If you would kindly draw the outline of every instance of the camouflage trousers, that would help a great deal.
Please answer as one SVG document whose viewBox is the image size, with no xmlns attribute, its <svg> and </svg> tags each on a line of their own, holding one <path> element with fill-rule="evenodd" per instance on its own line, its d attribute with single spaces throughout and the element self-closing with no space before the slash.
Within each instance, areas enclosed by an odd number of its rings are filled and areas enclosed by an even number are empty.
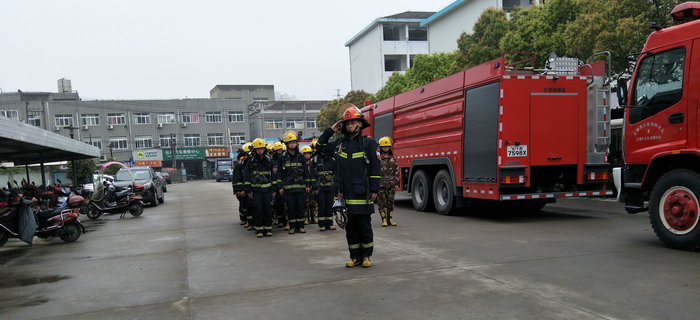
<svg viewBox="0 0 700 320">
<path fill-rule="evenodd" d="M 305 200 L 304 204 L 305 208 L 305 216 L 307 222 L 312 224 L 316 223 L 318 214 L 318 208 L 316 198 L 316 194 L 315 196 L 312 192 L 305 195 Z"/>
<path fill-rule="evenodd" d="M 376 202 L 378 206 L 379 210 L 385 210 L 386 212 L 393 211 L 394 206 L 395 188 L 380 188 L 377 197 Z"/>
</svg>

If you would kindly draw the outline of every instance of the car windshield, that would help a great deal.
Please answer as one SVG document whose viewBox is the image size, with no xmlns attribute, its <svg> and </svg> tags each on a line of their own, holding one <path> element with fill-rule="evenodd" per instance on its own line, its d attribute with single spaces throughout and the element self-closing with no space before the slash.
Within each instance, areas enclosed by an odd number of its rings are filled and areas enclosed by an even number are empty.
<svg viewBox="0 0 700 320">
<path fill-rule="evenodd" d="M 119 171 L 116 175 L 115 180 L 118 181 L 131 181 L 132 179 L 132 173 L 133 175 L 133 179 L 136 180 L 146 180 L 150 179 L 149 174 L 147 170 L 133 170 L 132 169 L 131 174 L 127 170 L 122 170 L 124 171 Z"/>
</svg>

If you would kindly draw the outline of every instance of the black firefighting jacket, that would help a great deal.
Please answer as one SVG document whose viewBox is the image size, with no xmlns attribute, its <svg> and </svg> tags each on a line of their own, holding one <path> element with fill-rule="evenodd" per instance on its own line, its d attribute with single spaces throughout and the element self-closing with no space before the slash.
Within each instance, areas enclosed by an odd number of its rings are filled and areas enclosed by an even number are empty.
<svg viewBox="0 0 700 320">
<path fill-rule="evenodd" d="M 275 169 L 274 167 L 274 163 L 270 157 L 266 155 L 259 156 L 254 154 L 247 163 L 243 171 L 244 173 L 244 190 L 246 193 L 255 192 L 272 192 L 277 190 L 276 176 L 274 174 Z"/>
<path fill-rule="evenodd" d="M 380 162 L 378 156 L 378 144 L 374 139 L 360 135 L 350 140 L 348 134 L 332 142 L 328 142 L 334 133 L 332 129 L 327 128 L 318 140 L 317 144 L 322 152 L 328 155 L 335 154 L 337 163 L 336 178 L 339 192 L 346 201 L 348 214 L 374 214 L 374 205 L 370 199 L 371 193 L 377 193 L 379 189 L 380 175 Z"/>
<path fill-rule="evenodd" d="M 243 169 L 245 166 L 248 158 L 242 155 L 236 163 L 233 170 L 232 177 L 233 192 L 235 193 L 240 191 L 244 191 Z"/>
<path fill-rule="evenodd" d="M 310 187 L 311 186 L 311 182 L 306 165 L 306 161 L 304 157 L 297 148 L 295 155 L 292 156 L 289 152 L 289 150 L 284 152 L 280 158 L 278 172 L 279 178 L 281 181 L 279 188 L 284 189 L 284 192 L 305 192 L 305 188 Z"/>
</svg>

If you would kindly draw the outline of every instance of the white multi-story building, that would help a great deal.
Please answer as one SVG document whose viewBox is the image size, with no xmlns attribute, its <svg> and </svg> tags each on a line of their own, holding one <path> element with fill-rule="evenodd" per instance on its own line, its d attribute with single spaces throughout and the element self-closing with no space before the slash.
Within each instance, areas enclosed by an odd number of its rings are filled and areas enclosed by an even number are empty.
<svg viewBox="0 0 700 320">
<path fill-rule="evenodd" d="M 394 72 L 403 72 L 412 65 L 413 58 L 418 54 L 428 54 L 428 36 L 426 28 L 420 26 L 421 21 L 431 16 L 435 12 L 413 12 L 409 11 L 402 13 L 376 19 L 351 39 L 344 44 L 349 49 L 352 90 L 363 90 L 370 93 L 375 93 L 382 87 Z"/>
<path fill-rule="evenodd" d="M 528 8 L 529 6 L 538 4 L 545 0 L 457 0 L 441 10 L 421 22 L 419 27 L 427 28 L 427 34 L 429 53 L 446 52 L 452 52 L 457 49 L 457 40 L 462 32 L 473 33 L 473 26 L 484 11 L 489 8 L 493 8 L 502 9 L 509 13 L 517 7 Z"/>
</svg>

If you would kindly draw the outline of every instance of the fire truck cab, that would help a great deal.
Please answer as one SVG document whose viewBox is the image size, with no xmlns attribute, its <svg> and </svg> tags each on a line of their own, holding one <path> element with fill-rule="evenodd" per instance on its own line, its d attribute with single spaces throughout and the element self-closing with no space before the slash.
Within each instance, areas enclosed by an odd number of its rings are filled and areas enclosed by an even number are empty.
<svg viewBox="0 0 700 320">
<path fill-rule="evenodd" d="M 700 189 L 700 132 L 697 125 L 700 120 L 700 24 L 700 2 L 686 2 L 675 7 L 671 14 L 677 25 L 663 29 L 656 27 L 647 40 L 643 50 L 635 61 L 634 71 L 628 84 L 623 78 L 618 80 L 618 97 L 621 105 L 625 107 L 623 131 L 624 167 L 614 173 L 620 196 L 628 214 L 649 210 L 650 222 L 657 236 L 669 247 L 690 250 L 700 249 L 700 228 L 698 216 Z"/>
</svg>

